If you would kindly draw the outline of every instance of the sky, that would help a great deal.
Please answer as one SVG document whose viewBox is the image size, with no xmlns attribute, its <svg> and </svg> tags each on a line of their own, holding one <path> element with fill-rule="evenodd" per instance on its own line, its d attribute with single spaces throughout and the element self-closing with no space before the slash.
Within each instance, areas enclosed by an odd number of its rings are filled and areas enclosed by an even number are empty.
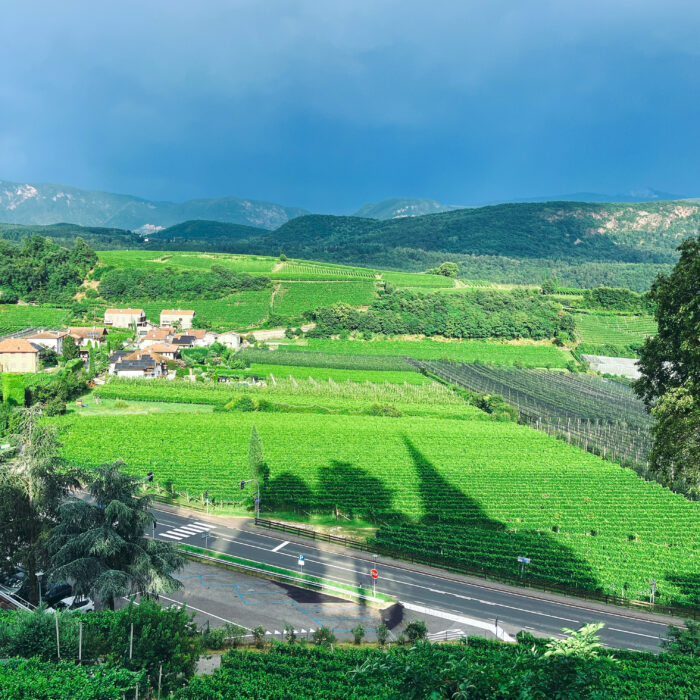
<svg viewBox="0 0 700 700">
<path fill-rule="evenodd" d="M 232 195 L 303 207 L 315 212 L 351 213 L 364 203 L 392 197 L 429 197 L 444 203 L 465 205 L 585 191 L 613 194 L 652 188 L 679 195 L 700 195 L 700 4 L 694 0 L 453 0 L 122 0 L 118 2 L 5 0 L 0 29 L 0 180 L 57 183 L 165 200 Z"/>
</svg>

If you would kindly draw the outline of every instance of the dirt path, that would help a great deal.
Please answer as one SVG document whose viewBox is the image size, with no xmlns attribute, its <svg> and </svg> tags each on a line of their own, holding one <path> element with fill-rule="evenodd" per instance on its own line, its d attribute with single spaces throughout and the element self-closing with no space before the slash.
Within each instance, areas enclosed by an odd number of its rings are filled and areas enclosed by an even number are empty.
<svg viewBox="0 0 700 700">
<path fill-rule="evenodd" d="M 281 283 L 277 283 L 274 287 L 271 297 L 270 302 L 270 308 L 274 310 L 274 306 L 275 298 L 277 294 L 281 289 Z"/>
</svg>

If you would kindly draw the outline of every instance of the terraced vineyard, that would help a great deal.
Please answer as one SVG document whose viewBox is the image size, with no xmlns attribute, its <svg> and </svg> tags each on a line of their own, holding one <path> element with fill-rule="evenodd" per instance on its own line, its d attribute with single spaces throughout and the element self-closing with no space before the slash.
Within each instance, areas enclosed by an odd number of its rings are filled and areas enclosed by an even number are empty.
<svg viewBox="0 0 700 700">
<path fill-rule="evenodd" d="M 641 471 L 645 470 L 646 456 L 651 448 L 650 428 L 653 420 L 631 388 L 618 382 L 593 376 L 468 364 L 422 361 L 415 364 L 442 378 L 476 392 L 499 394 L 509 403 L 517 408 L 523 421 L 550 434 L 558 435 L 596 454 L 618 460 Z"/>
<path fill-rule="evenodd" d="M 369 382 L 376 384 L 383 384 L 387 382 L 401 384 L 407 383 L 412 384 L 421 384 L 432 381 L 411 368 L 407 371 L 355 370 L 333 368 L 252 363 L 245 372 L 260 377 L 268 377 L 271 373 L 277 378 L 286 378 L 292 376 L 298 379 L 307 379 L 311 377 L 317 381 L 327 381 L 332 378 L 335 382 L 344 382 L 348 381 L 364 383 Z"/>
<path fill-rule="evenodd" d="M 274 280 L 343 280 L 359 279 L 373 280 L 377 277 L 375 271 L 370 269 L 320 263 L 315 263 L 308 261 L 288 261 L 279 265 L 271 275 Z"/>
<path fill-rule="evenodd" d="M 438 403 L 423 402 L 425 414 L 400 418 L 309 413 L 209 413 L 90 416 L 88 410 L 51 420 L 66 428 L 64 455 L 73 463 L 87 468 L 122 457 L 135 473 L 154 471 L 159 483 L 172 482 L 177 490 L 198 498 L 207 488 L 213 498 L 243 505 L 236 482 L 247 477 L 248 436 L 254 423 L 261 436 L 272 477 L 263 494 L 263 512 L 287 511 L 332 513 L 335 508 L 349 517 L 373 518 L 380 523 L 376 540 L 386 546 L 477 567 L 486 566 L 509 575 L 517 574 L 517 555 L 532 558 L 529 575 L 538 580 L 620 593 L 637 598 L 645 596 L 650 576 L 658 581 L 659 603 L 700 604 L 696 562 L 700 554 L 700 506 L 613 464 L 525 426 L 480 418 L 455 420 L 445 417 L 458 407 L 437 396 Z M 443 417 L 430 415 L 432 405 Z M 337 406 L 353 402 L 343 397 Z"/>
<path fill-rule="evenodd" d="M 338 302 L 342 302 L 355 306 L 369 305 L 376 298 L 374 282 L 370 280 L 362 281 L 288 282 L 282 285 L 275 295 L 272 310 L 276 313 L 284 315 L 299 315 L 306 311 L 310 311 L 320 307 L 329 306 Z"/>
</svg>

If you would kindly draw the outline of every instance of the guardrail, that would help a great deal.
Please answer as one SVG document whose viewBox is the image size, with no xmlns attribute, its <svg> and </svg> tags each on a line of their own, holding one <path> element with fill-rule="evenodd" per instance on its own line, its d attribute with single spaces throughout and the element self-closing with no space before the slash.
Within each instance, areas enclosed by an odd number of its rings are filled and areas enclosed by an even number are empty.
<svg viewBox="0 0 700 700">
<path fill-rule="evenodd" d="M 309 538 L 412 563 L 430 566 L 457 573 L 474 576 L 504 583 L 515 586 L 575 597 L 602 603 L 695 620 L 700 619 L 700 610 L 655 604 L 645 602 L 573 587 L 569 587 L 523 578 L 515 578 L 493 570 L 465 566 L 458 563 L 426 557 L 418 556 L 352 539 L 323 533 L 310 529 L 258 518 L 254 524 L 264 528 Z"/>
</svg>

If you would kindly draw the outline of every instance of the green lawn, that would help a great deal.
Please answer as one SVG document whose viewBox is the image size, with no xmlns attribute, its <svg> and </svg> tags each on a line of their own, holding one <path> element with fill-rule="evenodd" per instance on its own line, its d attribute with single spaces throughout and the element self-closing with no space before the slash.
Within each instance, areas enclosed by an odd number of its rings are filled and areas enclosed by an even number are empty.
<svg viewBox="0 0 700 700">
<path fill-rule="evenodd" d="M 415 341 L 405 340 L 372 340 L 374 341 L 309 339 L 308 345 L 280 345 L 279 352 L 301 352 L 310 351 L 328 353 L 341 353 L 351 355 L 407 356 L 419 359 L 448 360 L 463 362 L 480 362 L 507 365 L 515 365 L 520 364 L 525 367 L 565 367 L 573 358 L 567 350 L 551 345 L 520 343 L 514 344 L 484 341 L 440 341 L 425 339 Z"/>
</svg>

